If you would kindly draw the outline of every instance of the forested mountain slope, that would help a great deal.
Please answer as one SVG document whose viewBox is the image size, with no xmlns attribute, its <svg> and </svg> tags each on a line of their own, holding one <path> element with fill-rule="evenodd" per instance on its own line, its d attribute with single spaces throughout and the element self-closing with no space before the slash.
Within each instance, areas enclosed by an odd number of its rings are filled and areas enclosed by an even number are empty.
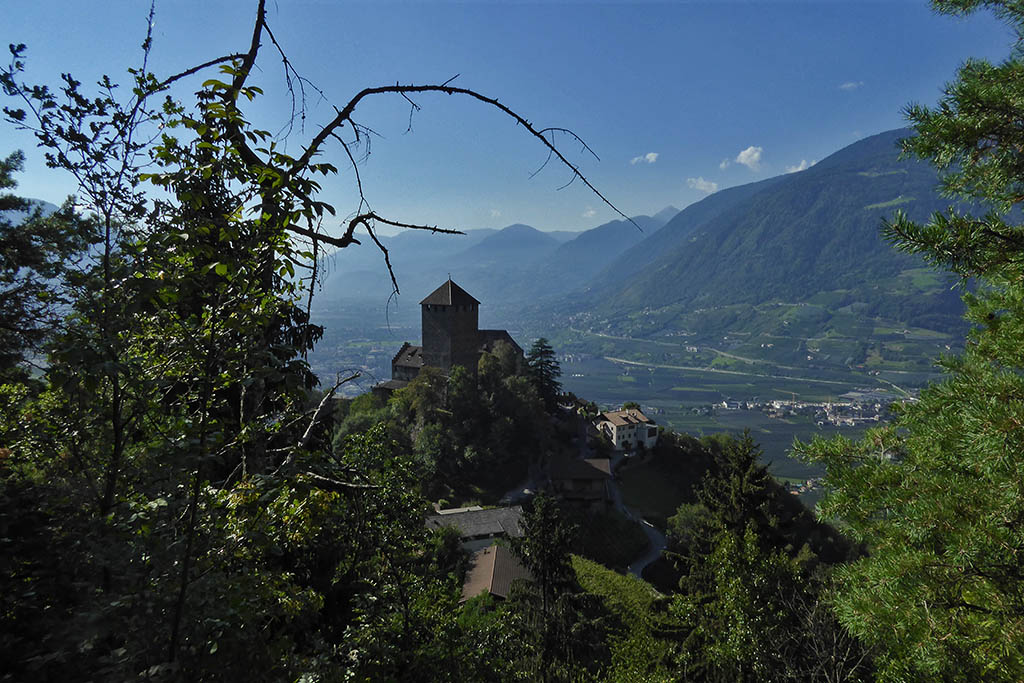
<svg viewBox="0 0 1024 683">
<path fill-rule="evenodd" d="M 807 170 L 716 193 L 680 213 L 667 226 L 617 259 L 591 285 L 579 308 L 612 319 L 644 309 L 667 312 L 660 322 L 671 326 L 672 315 L 740 304 L 755 306 L 769 302 L 804 302 L 867 316 L 879 316 L 943 330 L 958 324 L 961 303 L 948 278 L 919 270 L 925 265 L 919 258 L 895 251 L 881 236 L 881 223 L 898 209 L 920 221 L 951 203 L 936 193 L 937 176 L 933 168 L 921 162 L 899 159 L 898 140 L 908 134 L 904 129 L 878 134 L 843 149 Z"/>
</svg>

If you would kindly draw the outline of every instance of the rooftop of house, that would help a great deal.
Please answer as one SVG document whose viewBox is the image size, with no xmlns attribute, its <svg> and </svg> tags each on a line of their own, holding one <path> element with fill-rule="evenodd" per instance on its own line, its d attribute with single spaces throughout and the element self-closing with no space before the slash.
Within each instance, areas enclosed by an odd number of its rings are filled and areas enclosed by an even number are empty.
<svg viewBox="0 0 1024 683">
<path fill-rule="evenodd" d="M 550 479 L 559 480 L 603 479 L 611 476 L 611 466 L 609 458 L 592 458 L 590 459 L 558 459 L 551 462 L 550 469 Z"/>
<path fill-rule="evenodd" d="M 492 545 L 477 552 L 472 556 L 463 586 L 461 602 L 480 595 L 485 589 L 492 595 L 505 599 L 510 593 L 512 582 L 518 579 L 532 580 L 532 576 L 509 549 L 499 545 Z"/>
<path fill-rule="evenodd" d="M 523 350 L 506 330 L 478 330 L 482 350 L 492 351 L 496 342 L 503 341 L 511 345 L 518 353 L 522 354 Z"/>
<path fill-rule="evenodd" d="M 607 421 L 616 426 L 625 426 L 633 424 L 644 424 L 653 422 L 639 410 L 631 408 L 622 410 L 603 412 L 599 421 Z"/>
<path fill-rule="evenodd" d="M 521 506 L 485 509 L 475 509 L 469 508 L 458 511 L 439 511 L 439 514 L 427 517 L 426 524 L 428 528 L 433 529 L 444 527 L 451 527 L 458 530 L 461 538 L 465 539 L 504 535 L 510 537 L 519 537 L 524 534 L 520 522 L 523 511 Z"/>
<path fill-rule="evenodd" d="M 463 305 L 480 305 L 479 301 L 455 283 L 450 278 L 419 303 L 422 305 L 440 305 L 444 306 Z"/>
<path fill-rule="evenodd" d="M 414 346 L 406 342 L 402 346 L 393 358 L 393 365 L 397 366 L 414 367 L 419 368 L 423 367 L 423 350 L 421 346 Z"/>
<path fill-rule="evenodd" d="M 408 381 L 391 379 L 375 385 L 374 390 L 384 390 L 395 391 L 407 387 L 409 383 Z"/>
</svg>

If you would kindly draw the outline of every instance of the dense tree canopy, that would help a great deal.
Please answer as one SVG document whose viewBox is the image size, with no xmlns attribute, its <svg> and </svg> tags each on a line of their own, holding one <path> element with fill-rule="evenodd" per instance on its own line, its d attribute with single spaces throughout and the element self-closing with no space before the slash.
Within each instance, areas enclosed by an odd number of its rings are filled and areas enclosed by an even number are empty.
<svg viewBox="0 0 1024 683">
<path fill-rule="evenodd" d="M 8 375 L 23 361 L 27 352 L 42 352 L 41 344 L 57 323 L 59 304 L 63 301 L 62 280 L 69 271 L 75 256 L 80 256 L 95 237 L 91 229 L 92 223 L 76 216 L 71 205 L 67 205 L 51 216 L 44 216 L 40 207 L 5 190 L 16 188 L 15 173 L 21 169 L 25 157 L 19 151 L 0 161 L 0 236 L 0 377 Z"/>
<path fill-rule="evenodd" d="M 382 428 L 360 429 L 332 442 L 327 425 L 332 392 L 320 393 L 304 356 L 322 334 L 307 314 L 324 247 L 344 248 L 382 224 L 417 227 L 384 218 L 366 208 L 356 158 L 369 130 L 352 120 L 358 104 L 370 96 L 435 92 L 472 98 L 513 118 L 565 164 L 549 137 L 497 100 L 449 84 L 367 87 L 289 156 L 280 138 L 249 124 L 244 110 L 262 91 L 254 83 L 263 49 L 277 50 L 291 84 L 304 83 L 273 36 L 259 0 L 250 46 L 165 78 L 146 70 L 151 34 L 126 89 L 104 76 L 93 89 L 65 73 L 59 88 L 23 83 L 26 47 L 14 44 L 10 65 L 0 73 L 7 121 L 35 133 L 51 167 L 73 174 L 81 189 L 75 205 L 90 218 L 81 221 L 71 209 L 20 224 L 0 222 L 0 364 L 0 525 L 0 675 L 17 680 L 473 680 L 503 668 L 476 647 L 480 624 L 459 624 L 451 542 L 426 532 L 417 458 L 428 459 L 443 477 L 476 460 L 470 443 L 478 388 L 468 374 L 423 379 L 398 408 L 410 419 L 411 450 Z M 323 225 L 334 209 L 318 199 L 318 177 L 335 175 L 338 168 L 318 158 L 329 142 L 350 166 L 361 201 L 338 237 Z M 534 410 L 541 402 L 527 379 L 481 372 L 504 414 Z M 60 291 L 69 301 L 51 335 L 51 279 L 62 275 L 68 257 L 91 244 L 85 260 Z M 9 370 L 46 336 L 45 375 L 33 383 Z M 487 436 L 504 448 L 544 432 L 508 432 L 500 422 Z M 199 77 L 195 101 L 186 106 L 168 96 L 171 87 Z M 0 168 L 0 181 L 6 189 L 20 158 L 12 155 Z M 449 420 L 435 395 L 447 396 L 460 413 Z M 458 440 L 453 445 L 436 427 L 442 422 Z M 0 209 L 25 205 L 4 195 Z M 296 118 L 305 114 L 305 104 L 296 92 Z"/>
<path fill-rule="evenodd" d="M 554 351 L 546 338 L 541 337 L 534 341 L 527 355 L 526 359 L 530 377 L 549 410 L 554 410 L 561 387 L 559 380 L 562 373 Z"/>
<path fill-rule="evenodd" d="M 857 445 L 844 440 L 815 443 L 803 450 L 826 464 L 834 491 L 824 506 L 825 514 L 839 518 L 869 549 L 868 556 L 839 572 L 834 606 L 840 619 L 858 637 L 878 650 L 881 679 L 1020 680 L 1024 673 L 1024 605 L 1021 594 L 1024 560 L 1024 492 L 1021 488 L 1021 455 L 1024 451 L 1024 228 L 1014 222 L 1024 195 L 1023 137 L 1017 122 L 1024 114 L 1024 62 L 1018 52 L 999 65 L 973 59 L 964 64 L 936 107 L 913 105 L 906 110 L 917 134 L 903 143 L 906 154 L 930 160 L 944 172 L 943 187 L 951 197 L 981 200 L 992 209 L 983 218 L 951 210 L 921 225 L 898 215 L 886 229 L 895 245 L 980 282 L 977 292 L 965 296 L 972 328 L 964 355 L 941 360 L 950 378 L 923 391 L 919 401 L 904 405 L 894 425 L 874 432 Z M 937 10 L 959 15 L 988 6 L 1018 29 L 1024 26 L 1024 13 L 1017 2 L 935 1 Z"/>
</svg>

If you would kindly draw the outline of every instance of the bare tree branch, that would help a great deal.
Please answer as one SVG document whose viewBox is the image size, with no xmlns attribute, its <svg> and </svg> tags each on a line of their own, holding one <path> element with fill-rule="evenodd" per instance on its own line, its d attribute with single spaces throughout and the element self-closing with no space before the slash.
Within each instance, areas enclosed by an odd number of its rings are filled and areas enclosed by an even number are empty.
<svg viewBox="0 0 1024 683">
<path fill-rule="evenodd" d="M 549 128 L 537 129 L 530 122 L 515 111 L 497 100 L 470 89 L 446 85 L 397 85 L 364 89 L 351 99 L 338 113 L 312 140 L 301 157 L 298 158 L 292 168 L 292 173 L 299 173 L 307 166 L 329 136 L 337 129 L 347 122 L 353 125 L 351 117 L 355 109 L 362 100 L 370 96 L 380 94 L 398 94 L 408 99 L 408 94 L 434 92 L 452 95 L 461 95 L 475 99 L 498 109 L 513 119 L 539 141 L 560 161 L 573 172 L 573 180 L 578 178 L 603 202 L 619 215 L 640 229 L 638 225 L 615 206 L 585 177 L 579 168 L 565 157 L 552 142 L 545 137 L 544 132 L 556 131 L 572 133 L 563 129 Z M 582 142 L 578 136 L 572 134 L 575 139 Z M 584 149 L 592 152 L 584 143 Z"/>
<path fill-rule="evenodd" d="M 358 371 L 347 377 L 338 379 L 332 388 L 326 392 L 314 412 L 304 432 L 297 443 L 288 449 L 290 453 L 275 470 L 271 476 L 277 476 L 281 471 L 289 466 L 294 459 L 296 453 L 307 446 L 312 437 L 315 428 L 323 417 L 325 409 L 333 398 L 338 388 L 344 384 L 357 379 L 361 376 Z"/>
<path fill-rule="evenodd" d="M 303 475 L 309 478 L 312 484 L 318 488 L 325 490 L 343 493 L 348 493 L 354 490 L 379 489 L 380 485 L 368 484 L 360 484 L 338 480 L 308 471 L 304 471 Z"/>
</svg>

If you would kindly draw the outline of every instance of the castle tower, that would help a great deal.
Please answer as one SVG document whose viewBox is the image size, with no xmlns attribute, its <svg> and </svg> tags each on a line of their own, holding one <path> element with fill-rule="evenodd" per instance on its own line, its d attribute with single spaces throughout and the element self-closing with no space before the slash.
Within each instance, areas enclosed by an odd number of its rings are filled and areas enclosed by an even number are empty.
<svg viewBox="0 0 1024 683">
<path fill-rule="evenodd" d="M 446 373 L 455 365 L 462 365 L 474 373 L 476 369 L 480 344 L 478 325 L 480 302 L 456 284 L 450 279 L 421 301 L 423 365 L 437 367 Z"/>
</svg>

